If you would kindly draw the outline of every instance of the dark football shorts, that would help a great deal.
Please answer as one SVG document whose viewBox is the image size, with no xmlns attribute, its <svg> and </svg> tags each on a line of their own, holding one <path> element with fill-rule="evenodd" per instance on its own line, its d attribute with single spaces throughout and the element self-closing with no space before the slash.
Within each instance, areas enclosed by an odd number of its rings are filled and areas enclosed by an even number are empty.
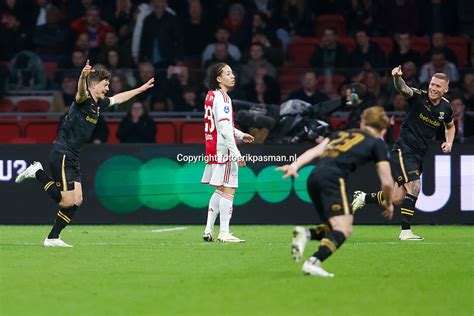
<svg viewBox="0 0 474 316">
<path fill-rule="evenodd" d="M 65 154 L 53 150 L 50 155 L 50 168 L 52 173 L 52 177 L 55 184 L 61 191 L 67 191 L 74 190 L 74 182 L 81 182 L 81 178 L 80 165 L 78 160 L 71 157 Z"/>
<path fill-rule="evenodd" d="M 394 180 L 400 187 L 409 182 L 420 179 L 420 176 L 422 172 L 423 158 L 419 155 L 415 153 L 408 149 L 401 147 L 394 147 L 391 154 L 391 162 L 392 176 Z"/>
</svg>

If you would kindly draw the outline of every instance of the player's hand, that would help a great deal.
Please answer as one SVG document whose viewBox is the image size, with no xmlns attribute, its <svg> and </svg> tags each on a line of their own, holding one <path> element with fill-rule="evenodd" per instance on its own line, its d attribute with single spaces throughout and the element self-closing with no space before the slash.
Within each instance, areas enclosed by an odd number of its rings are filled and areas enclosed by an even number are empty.
<svg viewBox="0 0 474 316">
<path fill-rule="evenodd" d="M 292 164 L 290 165 L 286 165 L 279 167 L 278 167 L 274 170 L 281 171 L 284 173 L 284 174 L 282 178 L 287 178 L 291 176 L 295 178 L 299 177 L 298 171 L 296 167 Z"/>
<path fill-rule="evenodd" d="M 447 142 L 443 142 L 441 145 L 441 150 L 442 148 L 443 153 L 450 153 L 452 148 L 452 144 L 451 144 Z"/>
<path fill-rule="evenodd" d="M 393 218 L 394 208 L 393 204 L 391 203 L 388 205 L 384 205 L 384 209 L 385 209 L 382 214 L 386 219 L 391 220 Z"/>
<path fill-rule="evenodd" d="M 254 137 L 252 135 L 245 133 L 244 134 L 242 140 L 245 143 L 252 143 L 254 141 Z"/>
<path fill-rule="evenodd" d="M 153 87 L 154 85 L 154 78 L 149 79 L 145 84 L 144 84 L 140 87 L 140 91 L 143 92 L 144 92 Z"/>
<path fill-rule="evenodd" d="M 95 72 L 95 71 L 89 63 L 89 58 L 86 62 L 86 64 L 83 69 L 81 73 L 81 77 L 85 79 L 86 78 L 91 74 L 89 73 Z"/>
<path fill-rule="evenodd" d="M 245 160 L 241 157 L 240 157 L 237 162 L 239 167 L 245 167 L 246 165 L 246 164 Z"/>
<path fill-rule="evenodd" d="M 391 74 L 393 75 L 391 76 L 397 77 L 401 77 L 403 74 L 401 69 L 401 65 L 400 65 L 397 67 L 393 68 Z"/>
</svg>

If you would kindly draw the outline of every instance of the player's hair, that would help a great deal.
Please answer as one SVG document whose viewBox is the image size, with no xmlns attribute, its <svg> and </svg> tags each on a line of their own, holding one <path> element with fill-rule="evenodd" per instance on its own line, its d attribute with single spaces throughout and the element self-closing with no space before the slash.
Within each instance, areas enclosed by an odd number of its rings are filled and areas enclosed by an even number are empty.
<svg viewBox="0 0 474 316">
<path fill-rule="evenodd" d="M 111 77 L 111 73 L 107 70 L 105 68 L 99 67 L 98 68 L 94 68 L 95 71 L 90 74 L 87 79 L 88 81 L 86 82 L 90 85 L 93 82 L 100 82 L 103 80 L 105 80 L 110 81 Z"/>
<path fill-rule="evenodd" d="M 446 81 L 449 85 L 449 78 L 446 74 L 442 73 L 436 73 L 431 77 L 433 77 Z"/>
<path fill-rule="evenodd" d="M 213 65 L 212 64 L 209 74 L 209 88 L 213 90 L 216 90 L 220 88 L 219 83 L 217 80 L 217 76 L 218 77 L 222 74 L 223 68 L 227 66 L 227 64 L 225 63 L 217 63 Z"/>
<path fill-rule="evenodd" d="M 365 109 L 361 116 L 362 121 L 368 126 L 372 127 L 380 131 L 387 128 L 389 124 L 389 118 L 386 113 L 383 107 L 379 106 L 375 106 Z"/>
</svg>

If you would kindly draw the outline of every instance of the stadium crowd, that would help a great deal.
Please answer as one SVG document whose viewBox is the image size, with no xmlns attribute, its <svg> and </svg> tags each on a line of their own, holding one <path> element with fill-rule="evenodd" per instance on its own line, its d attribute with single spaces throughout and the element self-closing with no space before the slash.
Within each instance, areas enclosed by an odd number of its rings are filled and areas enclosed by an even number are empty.
<svg viewBox="0 0 474 316">
<path fill-rule="evenodd" d="M 474 2 L 467 0 L 372 0 L 239 0 L 154 0 L 150 1 L 128 0 L 1 0 L 0 5 L 1 18 L 0 33 L 0 79 L 2 103 L 0 112 L 22 111 L 5 100 L 19 92 L 45 90 L 55 91 L 45 112 L 65 112 L 74 97 L 80 72 L 88 58 L 94 67 L 102 66 L 111 71 L 110 96 L 141 85 L 149 78 L 155 76 L 156 86 L 125 105 L 111 107 L 110 111 L 128 111 L 120 126 L 118 138 L 123 142 L 154 142 L 155 131 L 144 128 L 152 118 L 148 112 L 202 112 L 207 89 L 204 84 L 207 69 L 216 62 L 226 62 L 237 75 L 238 85 L 230 94 L 232 98 L 263 104 L 279 104 L 289 99 L 298 99 L 314 104 L 329 100 L 344 99 L 357 87 L 358 97 L 364 101 L 357 111 L 349 110 L 349 126 L 356 123 L 363 109 L 377 104 L 394 113 L 403 113 L 407 102 L 394 89 L 389 72 L 394 66 L 402 65 L 403 77 L 409 86 L 424 89 L 434 72 L 445 72 L 450 80 L 449 98 L 452 102 L 459 137 L 472 132 L 472 118 L 464 112 L 474 111 Z"/>
</svg>

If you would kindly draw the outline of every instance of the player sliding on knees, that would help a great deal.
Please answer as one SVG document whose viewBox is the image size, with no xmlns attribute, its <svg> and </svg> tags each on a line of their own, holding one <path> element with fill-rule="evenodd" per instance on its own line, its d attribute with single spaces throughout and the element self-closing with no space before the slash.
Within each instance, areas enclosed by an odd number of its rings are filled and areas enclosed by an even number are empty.
<svg viewBox="0 0 474 316">
<path fill-rule="evenodd" d="M 395 87 L 402 96 L 406 99 L 408 104 L 405 115 L 405 119 L 401 127 L 399 137 L 392 149 L 391 162 L 393 178 L 396 183 L 392 196 L 392 200 L 395 205 L 400 206 L 402 220 L 399 240 L 420 241 L 424 239 L 411 231 L 411 222 L 415 212 L 415 205 L 421 189 L 420 176 L 422 172 L 424 156 L 428 148 L 428 144 L 436 134 L 438 129 L 444 126 L 446 141 L 441 144 L 441 148 L 444 153 L 450 153 L 455 135 L 455 128 L 453 120 L 453 112 L 449 102 L 444 96 L 448 92 L 449 80 L 445 73 L 435 73 L 431 78 L 428 91 L 408 87 L 402 78 L 401 65 L 391 70 Z M 384 204 L 384 196 L 381 191 L 367 194 L 361 191 L 355 191 L 352 205 L 355 213 L 367 203 Z"/>
<path fill-rule="evenodd" d="M 306 245 L 311 240 L 321 240 L 318 250 L 303 263 L 302 271 L 306 274 L 323 277 L 331 277 L 335 275 L 324 270 L 321 264 L 339 248 L 352 234 L 353 216 L 347 196 L 345 182 L 349 174 L 355 170 L 358 166 L 370 161 L 375 162 L 383 193 L 388 197 L 385 201 L 383 216 L 390 220 L 393 215 L 393 206 L 390 200 L 393 186 L 391 174 L 387 147 L 382 138 L 389 123 L 389 119 L 382 107 L 371 107 L 362 112 L 360 128 L 336 132 L 330 137 L 325 139 L 318 145 L 308 150 L 299 157 L 294 163 L 276 168 L 284 173 L 284 178 L 291 176 L 298 177 L 298 170 L 316 158 L 320 158 L 316 167 L 307 179 L 307 188 L 313 204 L 323 223 L 316 228 L 309 229 L 299 226 L 294 228 L 291 252 L 294 260 L 298 262 L 302 259 Z"/>
<path fill-rule="evenodd" d="M 220 216 L 220 228 L 217 240 L 223 242 L 236 243 L 245 241 L 230 233 L 229 227 L 233 209 L 233 200 L 238 183 L 238 169 L 246 165 L 236 145 L 235 138 L 247 143 L 253 142 L 253 136 L 242 132 L 234 127 L 234 118 L 231 100 L 227 93 L 235 86 L 235 77 L 230 67 L 224 63 L 218 63 L 212 66 L 209 76 L 209 91 L 205 100 L 204 110 L 206 157 L 206 165 L 201 182 L 216 187 L 216 190 L 210 199 L 206 227 L 202 238 L 209 242 L 213 241 L 214 224 L 218 215 Z"/>
<path fill-rule="evenodd" d="M 112 75 L 104 68 L 93 69 L 88 60 L 81 73 L 78 83 L 78 89 L 75 97 L 66 116 L 62 121 L 49 158 L 49 162 L 52 178 L 44 171 L 41 162 L 34 161 L 28 168 L 17 176 L 15 182 L 20 183 L 28 179 L 37 179 L 52 199 L 58 203 L 60 208 L 57 214 L 56 219 L 51 231 L 42 244 L 46 247 L 73 247 L 60 239 L 60 233 L 73 219 L 77 210 L 82 203 L 83 199 L 79 158 L 80 148 L 86 143 L 97 123 L 101 110 L 112 105 L 123 103 L 154 86 L 154 78 L 149 79 L 145 84 L 138 88 L 117 94 L 110 98 L 105 96 L 109 90 L 109 82 Z"/>
</svg>

